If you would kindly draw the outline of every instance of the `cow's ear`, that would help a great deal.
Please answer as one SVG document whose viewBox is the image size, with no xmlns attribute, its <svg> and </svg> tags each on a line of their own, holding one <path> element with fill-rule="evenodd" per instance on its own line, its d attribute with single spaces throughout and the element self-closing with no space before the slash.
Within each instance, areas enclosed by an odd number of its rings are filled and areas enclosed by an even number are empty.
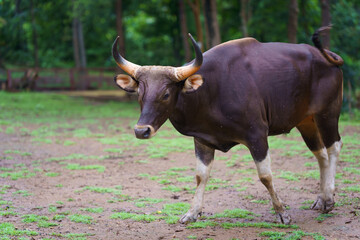
<svg viewBox="0 0 360 240">
<path fill-rule="evenodd" d="M 114 80 L 119 87 L 124 90 L 128 92 L 136 92 L 138 88 L 138 82 L 134 80 L 131 76 L 123 74 L 118 74 L 120 75 L 115 76 Z"/>
<path fill-rule="evenodd" d="M 196 91 L 203 83 L 203 79 L 201 75 L 197 74 L 195 74 L 186 79 L 185 84 L 184 82 L 183 92 L 188 93 L 190 93 Z"/>
</svg>

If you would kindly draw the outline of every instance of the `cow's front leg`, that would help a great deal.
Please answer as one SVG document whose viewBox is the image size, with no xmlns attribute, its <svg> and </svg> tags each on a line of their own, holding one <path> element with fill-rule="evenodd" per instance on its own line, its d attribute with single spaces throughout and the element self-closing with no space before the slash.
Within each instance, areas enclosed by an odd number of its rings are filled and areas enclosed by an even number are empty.
<svg viewBox="0 0 360 240">
<path fill-rule="evenodd" d="M 192 204 L 191 208 L 178 222 L 183 223 L 195 222 L 197 218 L 201 212 L 203 207 L 204 195 L 205 187 L 209 178 L 210 173 L 214 157 L 214 149 L 208 147 L 202 144 L 195 139 L 195 152 L 197 161 L 196 166 L 196 176 L 197 186 L 194 198 Z"/>
<path fill-rule="evenodd" d="M 290 224 L 291 222 L 291 218 L 284 207 L 284 206 L 281 200 L 278 196 L 275 190 L 272 180 L 271 161 L 270 156 L 267 152 L 265 159 L 259 160 L 255 160 L 256 165 L 260 181 L 262 182 L 267 189 L 271 197 L 274 209 L 280 222 L 284 224 Z"/>
</svg>

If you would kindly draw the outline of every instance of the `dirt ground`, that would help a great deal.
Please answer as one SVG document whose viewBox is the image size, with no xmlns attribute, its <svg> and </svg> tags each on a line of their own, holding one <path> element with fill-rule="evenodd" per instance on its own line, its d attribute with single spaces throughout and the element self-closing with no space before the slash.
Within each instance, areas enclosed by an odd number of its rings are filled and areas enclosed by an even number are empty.
<svg viewBox="0 0 360 240">
<path fill-rule="evenodd" d="M 93 123 L 89 121 L 82 126 L 77 123 L 73 127 L 55 128 L 54 133 L 41 140 L 28 133 L 39 128 L 40 124 L 26 123 L 11 133 L 3 125 L 0 134 L 1 173 L 0 182 L 0 207 L 3 213 L 0 217 L 0 223 L 11 223 L 19 230 L 33 230 L 39 234 L 32 236 L 10 236 L 11 239 L 80 239 L 270 239 L 259 234 L 266 231 L 283 232 L 302 231 L 306 233 L 317 233 L 327 239 L 360 239 L 360 192 L 343 190 L 350 185 L 359 187 L 359 171 L 345 171 L 353 162 L 339 162 L 338 171 L 343 174 L 336 181 L 336 193 L 335 200 L 339 203 L 330 215 L 322 215 L 318 212 L 307 209 L 316 198 L 319 190 L 319 180 L 312 176 L 318 169 L 315 158 L 301 150 L 292 154 L 287 154 L 294 145 L 290 145 L 283 149 L 277 147 L 271 150 L 274 183 L 280 197 L 288 205 L 293 224 L 297 225 L 299 229 L 291 229 L 255 227 L 236 227 L 224 228 L 221 223 L 237 223 L 276 222 L 275 216 L 271 211 L 271 200 L 265 188 L 258 179 L 254 164 L 245 148 L 241 147 L 226 153 L 217 152 L 212 172 L 213 186 L 205 193 L 204 212 L 199 222 L 214 221 L 217 225 L 200 228 L 190 228 L 179 223 L 171 224 L 162 219 L 162 212 L 165 204 L 184 203 L 191 203 L 195 182 L 195 157 L 190 145 L 180 152 L 175 151 L 157 156 L 150 156 L 151 146 L 135 142 L 124 145 L 121 141 L 114 143 L 100 139 L 115 139 L 121 135 L 132 136 L 133 132 L 130 126 L 136 119 L 120 119 L 104 119 Z M 230 218 L 211 218 L 214 214 L 221 213 L 226 209 L 247 209 L 257 215 L 252 219 Z M 113 214 L 120 212 L 151 215 L 160 217 L 153 221 L 130 219 L 112 218 Z M 54 226 L 41 227 L 39 221 L 25 222 L 27 213 L 46 217 Z M 343 126 L 343 135 L 350 135 L 360 132 L 360 126 Z M 286 141 L 290 139 L 303 145 L 300 136 L 277 136 L 277 138 Z M 70 217 L 77 215 L 91 216 L 88 223 L 78 222 Z M 92 133 L 87 135 L 75 134 L 76 128 L 85 127 Z M 168 137 L 168 141 L 176 142 L 184 138 L 177 135 Z M 160 202 L 145 202 L 141 203 L 141 199 L 159 199 Z M 169 124 L 159 130 L 167 132 L 172 131 Z M 191 181 L 182 182 L 175 179 L 180 176 Z M 293 239 L 314 239 L 309 235 Z M 88 209 L 102 208 L 101 212 L 92 212 Z M 295 178 L 285 177 L 286 173 L 295 174 Z M 169 190 L 169 186 L 176 186 L 181 190 Z M 355 156 L 355 163 L 359 164 L 359 157 Z M 191 139 L 183 142 L 191 144 Z M 154 143 L 154 149 L 160 146 Z M 109 128 L 110 123 L 116 127 Z M 162 138 L 161 134 L 154 138 Z M 5 173 L 18 173 L 12 175 Z M 114 149 L 120 149 L 118 153 Z"/>
</svg>

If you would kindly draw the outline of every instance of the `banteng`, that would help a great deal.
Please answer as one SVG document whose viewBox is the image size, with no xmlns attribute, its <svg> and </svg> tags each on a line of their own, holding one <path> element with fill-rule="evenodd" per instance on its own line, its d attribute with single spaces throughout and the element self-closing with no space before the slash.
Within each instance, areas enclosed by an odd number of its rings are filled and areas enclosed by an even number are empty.
<svg viewBox="0 0 360 240">
<path fill-rule="evenodd" d="M 130 75 L 119 74 L 115 78 L 116 84 L 125 91 L 138 93 L 138 98 L 141 109 L 141 115 L 135 127 L 136 138 L 147 139 L 152 137 L 164 122 L 168 119 L 177 130 L 184 135 L 194 137 L 195 153 L 197 160 L 196 175 L 197 187 L 191 209 L 180 219 L 181 223 L 194 222 L 202 211 L 205 186 L 208 180 L 214 157 L 214 150 L 226 152 L 237 144 L 244 144 L 249 150 L 255 162 L 260 180 L 269 191 L 275 211 L 282 223 L 289 224 L 291 220 L 275 190 L 272 180 L 271 164 L 267 136 L 288 133 L 294 126 L 299 130 L 306 144 L 318 160 L 320 171 L 320 193 L 312 208 L 324 212 L 330 212 L 334 206 L 334 183 L 336 164 L 342 144 L 338 129 L 338 122 L 342 101 L 342 72 L 339 67 L 344 61 L 336 54 L 322 48 L 319 38 L 322 28 L 314 33 L 313 40 L 315 47 L 305 44 L 261 43 L 251 37 L 230 41 L 219 45 L 202 54 L 194 39 L 190 36 L 197 58 L 187 65 L 181 67 L 159 66 L 139 66 L 124 59 L 117 50 L 117 38 L 112 46 L 113 55 L 118 65 Z"/>
</svg>

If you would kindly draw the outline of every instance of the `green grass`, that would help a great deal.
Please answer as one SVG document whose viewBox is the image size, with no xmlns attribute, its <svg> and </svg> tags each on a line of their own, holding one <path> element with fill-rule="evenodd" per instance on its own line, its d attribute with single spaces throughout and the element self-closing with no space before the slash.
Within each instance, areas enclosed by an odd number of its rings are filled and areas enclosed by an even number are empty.
<svg viewBox="0 0 360 240">
<path fill-rule="evenodd" d="M 99 193 L 111 193 L 117 195 L 122 195 L 121 188 L 121 186 L 118 186 L 114 188 L 97 187 L 89 186 L 84 187 L 82 190 L 79 191 L 83 191 L 88 190 L 92 192 Z"/>
<path fill-rule="evenodd" d="M 112 214 L 110 218 L 113 219 L 120 219 L 124 220 L 127 219 L 131 219 L 135 221 L 141 221 L 150 222 L 155 221 L 161 218 L 160 216 L 151 215 L 147 214 L 140 214 L 124 212 L 120 212 Z"/>
<path fill-rule="evenodd" d="M 105 210 L 101 207 L 97 208 L 83 208 L 79 210 L 84 211 L 92 213 L 101 213 Z"/>
<path fill-rule="evenodd" d="M 100 171 L 100 173 L 105 171 L 105 166 L 99 165 L 83 165 L 72 163 L 68 163 L 70 164 L 67 164 L 66 168 L 70 170 L 98 170 L 99 173 Z"/>
<path fill-rule="evenodd" d="M 13 192 L 13 195 L 21 195 L 22 197 L 26 197 L 34 195 L 33 194 L 28 192 L 27 190 L 20 190 Z"/>
<path fill-rule="evenodd" d="M 47 221 L 50 219 L 46 216 L 44 216 L 33 214 L 29 214 L 21 216 L 22 220 L 22 222 L 26 223 L 30 223 L 42 221 Z"/>
<path fill-rule="evenodd" d="M 352 186 L 348 186 L 344 188 L 341 189 L 347 192 L 360 192 L 360 186 L 358 185 L 354 185 Z"/>
<path fill-rule="evenodd" d="M 279 178 L 285 179 L 289 181 L 299 181 L 299 177 L 297 177 L 296 173 L 294 173 L 290 171 L 281 171 L 280 175 L 276 176 Z"/>
<path fill-rule="evenodd" d="M 87 215 L 75 214 L 73 215 L 68 216 L 68 218 L 71 222 L 80 223 L 91 224 L 93 221 L 93 217 Z"/>
<path fill-rule="evenodd" d="M 51 177 L 56 177 L 60 175 L 60 173 L 54 172 L 49 172 L 45 173 L 46 176 Z"/>
<path fill-rule="evenodd" d="M 222 218 L 236 218 L 253 219 L 257 215 L 247 210 L 241 209 L 227 209 L 226 211 L 225 209 L 223 213 L 219 213 L 212 215 L 214 216 L 208 217 L 209 219 Z"/>
<path fill-rule="evenodd" d="M 319 214 L 319 216 L 314 219 L 319 222 L 319 223 L 324 221 L 329 218 L 333 217 L 335 214 L 331 213 L 328 213 L 324 214 Z"/>
<path fill-rule="evenodd" d="M 11 172 L 0 173 L 0 177 L 3 178 L 10 178 L 12 180 L 16 180 L 20 179 L 29 178 L 36 176 L 36 173 L 28 170 L 19 170 L 21 171 Z"/>
<path fill-rule="evenodd" d="M 249 202 L 260 204 L 269 204 L 269 200 L 264 200 L 258 199 L 260 200 L 252 200 Z"/>
<path fill-rule="evenodd" d="M 273 223 L 263 222 L 219 222 L 211 221 L 205 220 L 207 221 L 196 221 L 198 222 L 188 224 L 186 228 L 190 229 L 201 228 L 205 228 L 209 226 L 217 226 L 221 227 L 225 229 L 238 228 L 244 228 L 248 227 L 257 228 L 265 228 L 270 229 L 274 228 L 289 229 L 296 229 L 300 228 L 296 225 L 289 225 Z"/>
<path fill-rule="evenodd" d="M 124 118 L 134 118 L 138 117 L 138 104 L 133 102 L 108 102 L 98 103 L 95 112 L 93 104 L 85 104 L 89 101 L 81 98 L 74 98 L 58 94 L 21 92 L 14 94 L 1 91 L 0 94 L 0 102 L 7 104 L 1 105 L 2 111 L 0 118 L 5 123 L 11 124 L 18 123 L 34 123 L 38 124 L 43 123 L 47 124 L 52 123 L 60 123 L 64 120 L 81 118 L 86 119 L 115 118 L 123 117 Z M 11 122 L 7 121 L 11 118 Z"/>
<path fill-rule="evenodd" d="M 1 224 L 0 222 L 0 239 L 17 239 L 17 237 L 24 236 L 35 236 L 39 235 L 39 233 L 35 231 L 27 230 L 19 230 L 11 223 L 6 222 L 2 222 Z"/>
<path fill-rule="evenodd" d="M 304 237 L 311 237 L 312 239 L 319 240 L 325 240 L 325 237 L 324 237 L 317 233 L 309 233 L 298 230 L 299 231 L 285 232 L 279 232 L 269 231 L 265 231 L 259 234 L 259 236 L 263 237 L 267 237 L 267 239 L 272 240 L 298 240 L 303 238 Z"/>
</svg>

